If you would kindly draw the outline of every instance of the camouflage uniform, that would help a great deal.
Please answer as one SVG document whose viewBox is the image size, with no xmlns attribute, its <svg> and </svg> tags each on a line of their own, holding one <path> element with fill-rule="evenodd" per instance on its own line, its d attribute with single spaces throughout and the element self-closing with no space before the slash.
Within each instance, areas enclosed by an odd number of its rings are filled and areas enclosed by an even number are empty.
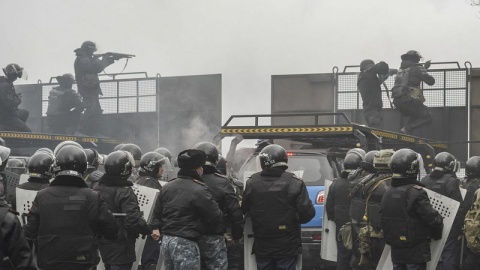
<svg viewBox="0 0 480 270">
<path fill-rule="evenodd" d="M 195 242 L 184 238 L 166 235 L 163 235 L 162 243 L 161 247 L 161 251 L 164 257 L 165 270 L 200 270 L 200 252 L 198 244 Z"/>
<path fill-rule="evenodd" d="M 207 236 L 203 236 L 199 239 L 198 244 L 200 248 L 200 252 L 202 261 L 205 265 L 205 269 L 210 270 L 227 269 L 228 267 L 227 249 L 225 239 L 223 235 L 209 235 Z"/>
</svg>

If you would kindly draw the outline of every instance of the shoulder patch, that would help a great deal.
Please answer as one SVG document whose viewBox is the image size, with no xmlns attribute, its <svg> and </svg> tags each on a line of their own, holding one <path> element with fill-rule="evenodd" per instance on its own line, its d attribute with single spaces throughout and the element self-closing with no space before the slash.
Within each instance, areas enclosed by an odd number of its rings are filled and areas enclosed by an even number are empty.
<svg viewBox="0 0 480 270">
<path fill-rule="evenodd" d="M 222 174 L 218 173 L 214 173 L 214 175 L 215 175 L 222 178 L 228 179 L 228 177 Z"/>
<path fill-rule="evenodd" d="M 206 184 L 198 180 L 194 179 L 191 179 L 196 183 L 200 185 L 205 186 L 206 186 Z"/>
<path fill-rule="evenodd" d="M 418 190 L 424 189 L 423 188 L 423 187 L 419 185 L 413 185 L 413 189 L 414 188 Z"/>
</svg>

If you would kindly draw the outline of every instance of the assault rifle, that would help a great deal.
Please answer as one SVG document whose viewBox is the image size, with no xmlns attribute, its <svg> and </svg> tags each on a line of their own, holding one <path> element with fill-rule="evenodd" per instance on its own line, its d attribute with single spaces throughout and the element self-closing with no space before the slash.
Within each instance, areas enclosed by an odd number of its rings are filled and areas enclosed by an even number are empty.
<svg viewBox="0 0 480 270">
<path fill-rule="evenodd" d="M 107 56 L 107 57 L 111 57 L 118 60 L 118 59 L 127 58 L 131 58 L 135 57 L 135 55 L 119 53 L 111 52 L 105 52 L 107 53 L 99 54 L 98 54 L 93 55 L 97 58 Z"/>
</svg>

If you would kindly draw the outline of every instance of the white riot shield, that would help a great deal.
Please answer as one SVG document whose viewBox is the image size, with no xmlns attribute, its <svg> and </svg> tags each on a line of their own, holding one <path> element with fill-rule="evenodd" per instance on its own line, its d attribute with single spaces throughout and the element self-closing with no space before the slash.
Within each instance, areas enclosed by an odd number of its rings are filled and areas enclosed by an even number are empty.
<svg viewBox="0 0 480 270">
<path fill-rule="evenodd" d="M 427 270 L 435 270 L 436 268 L 446 241 L 452 226 L 455 217 L 458 210 L 460 204 L 459 202 L 449 198 L 441 195 L 428 189 L 425 189 L 429 197 L 431 205 L 442 215 L 444 225 L 442 233 L 442 238 L 439 240 L 432 240 L 430 243 L 431 257 L 431 261 L 427 263 Z M 391 257 L 391 248 L 389 245 L 385 245 L 385 247 L 378 265 L 376 269 L 378 270 L 389 269 L 393 268 Z"/>
<path fill-rule="evenodd" d="M 328 219 L 327 212 L 324 207 L 323 218 L 322 238 L 321 253 L 321 258 L 325 260 L 337 262 L 337 253 L 336 230 L 336 226 L 334 222 Z M 329 186 L 334 182 L 331 180 L 325 180 L 325 201 L 329 200 L 328 199 Z"/>
<path fill-rule="evenodd" d="M 27 215 L 30 209 L 38 191 L 32 190 L 27 190 L 19 188 L 16 188 L 16 207 L 17 211 L 19 214 L 19 218 L 22 225 L 23 227 L 26 223 L 27 219 Z"/>
<path fill-rule="evenodd" d="M 144 219 L 148 222 L 150 221 L 157 197 L 159 190 L 157 189 L 151 188 L 136 184 L 133 184 L 132 188 L 137 198 L 139 204 L 140 210 L 143 214 Z M 135 250 L 137 258 L 132 267 L 132 269 L 137 269 L 140 262 L 146 240 L 139 236 L 135 243 Z M 104 270 L 105 268 L 104 264 L 101 260 L 97 266 L 96 270 Z M 123 218 L 121 217 L 115 217 L 118 218 Z M 149 235 L 145 237 L 150 237 Z"/>
<path fill-rule="evenodd" d="M 460 188 L 461 196 L 462 194 L 462 199 L 466 199 L 465 198 L 467 191 L 466 189 L 462 188 Z"/>
<path fill-rule="evenodd" d="M 20 175 L 12 172 L 10 171 L 6 171 L 6 169 L 3 173 L 5 174 L 6 178 L 6 188 L 7 198 L 12 198 L 14 193 L 16 192 L 16 187 L 19 185 Z"/>
<path fill-rule="evenodd" d="M 256 270 L 257 269 L 255 255 L 251 253 L 253 249 L 254 237 L 251 218 L 249 214 L 248 213 L 245 217 L 244 232 L 244 269 L 252 270 Z M 297 260 L 296 270 L 301 270 L 302 268 L 302 256 L 303 255 L 299 254 Z"/>
<path fill-rule="evenodd" d="M 20 185 L 24 183 L 28 182 L 28 180 L 30 176 L 27 174 L 21 174 L 20 177 L 18 185 Z"/>
</svg>

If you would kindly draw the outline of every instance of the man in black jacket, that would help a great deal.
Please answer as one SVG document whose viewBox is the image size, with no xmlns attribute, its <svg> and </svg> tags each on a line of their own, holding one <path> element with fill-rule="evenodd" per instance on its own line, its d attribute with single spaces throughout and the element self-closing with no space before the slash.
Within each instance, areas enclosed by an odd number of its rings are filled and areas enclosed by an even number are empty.
<svg viewBox="0 0 480 270">
<path fill-rule="evenodd" d="M 408 134 L 414 130 L 423 126 L 430 124 L 433 120 L 431 113 L 428 107 L 424 105 L 425 99 L 422 88 L 420 88 L 421 83 L 424 82 L 429 85 L 435 84 L 435 80 L 432 76 L 428 74 L 427 70 L 431 64 L 428 60 L 424 65 L 418 64 L 422 57 L 417 51 L 411 50 L 401 56 L 402 62 L 395 79 L 395 83 L 392 89 L 393 102 L 396 107 L 404 117 L 409 117 L 408 124 L 401 129 L 401 132 Z"/>
<path fill-rule="evenodd" d="M 361 62 L 360 67 L 360 73 L 357 80 L 357 86 L 362 98 L 363 104 L 363 112 L 365 120 L 368 126 L 376 128 L 381 127 L 383 118 L 382 113 L 383 103 L 382 99 L 381 86 L 384 81 L 388 78 L 389 65 L 382 61 L 376 64 L 375 64 L 373 60 L 367 59 Z"/>
<path fill-rule="evenodd" d="M 25 124 L 29 115 L 29 111 L 22 109 L 17 108 L 21 103 L 21 95 L 16 93 L 13 83 L 17 78 L 21 78 L 23 75 L 23 69 L 17 64 L 8 64 L 3 70 L 5 76 L 0 76 L 0 130 L 8 131 L 31 132 L 30 128 Z"/>
<path fill-rule="evenodd" d="M 339 229 L 350 221 L 350 217 L 349 213 L 351 204 L 350 189 L 353 182 L 361 178 L 351 177 L 355 174 L 360 174 L 358 170 L 364 158 L 355 151 L 349 151 L 346 156 L 343 163 L 344 168 L 339 178 L 335 179 L 331 186 L 330 186 L 325 205 L 325 209 L 327 212 L 328 219 L 334 221 L 336 226 L 336 235 L 339 235 Z M 337 236 L 337 270 L 345 270 L 350 269 L 350 263 L 352 256 L 352 251 L 347 249 L 341 240 Z"/>
<path fill-rule="evenodd" d="M 73 145 L 65 145 L 56 152 L 54 167 L 56 171 L 56 176 L 49 187 L 38 192 L 28 215 L 28 221 L 25 227 L 25 234 L 28 239 L 36 240 L 38 267 L 45 270 L 56 270 L 60 269 L 79 270 L 94 269 L 99 262 L 97 237 L 101 236 L 111 239 L 115 239 L 118 231 L 118 226 L 112 214 L 98 193 L 89 189 L 81 177 L 87 166 L 85 153 L 80 147 Z"/>
<path fill-rule="evenodd" d="M 409 149 L 399 149 L 391 158 L 390 167 L 393 174 L 391 186 L 384 195 L 381 204 L 381 224 L 383 231 L 385 242 L 391 246 L 391 256 L 394 270 L 422 270 L 426 269 L 426 263 L 431 260 L 430 241 L 432 239 L 438 240 L 442 237 L 443 223 L 443 217 L 432 207 L 427 193 L 423 188 L 421 183 L 417 181 L 417 176 L 419 172 L 419 166 L 420 162 L 417 153 Z"/>
<path fill-rule="evenodd" d="M 100 83 L 98 75 L 100 73 L 108 66 L 112 64 L 116 59 L 108 55 L 103 56 L 101 60 L 94 56 L 96 49 L 95 43 L 90 41 L 86 41 L 82 43 L 81 47 L 75 50 L 76 55 L 76 59 L 74 63 L 75 77 L 76 77 L 79 94 L 83 97 L 83 104 L 85 111 L 81 121 L 80 132 L 87 135 L 93 135 L 98 132 L 101 116 L 103 111 L 99 101 L 99 95 L 103 95 L 100 87 Z"/>
<path fill-rule="evenodd" d="M 200 238 L 199 243 L 202 261 L 206 268 L 210 270 L 217 269 L 222 269 L 226 270 L 228 266 L 227 248 L 224 234 L 227 233 L 227 227 L 231 234 L 233 243 L 228 243 L 232 245 L 237 241 L 243 237 L 243 216 L 235 192 L 228 179 L 224 176 L 217 173 L 216 167 L 219 157 L 219 153 L 216 147 L 211 143 L 207 142 L 197 143 L 194 148 L 206 152 L 206 162 L 203 168 L 202 180 L 207 186 L 213 197 L 218 204 L 224 215 L 223 221 L 214 226 L 207 228 L 205 235 Z"/>
<path fill-rule="evenodd" d="M 64 74 L 56 77 L 59 84 L 59 86 L 55 87 L 50 91 L 49 95 L 48 108 L 46 113 L 47 115 L 47 122 L 51 132 L 55 134 L 73 134 L 77 131 L 83 109 L 82 100 L 80 95 L 76 91 L 71 88 L 75 80 L 72 74 Z"/>
<path fill-rule="evenodd" d="M 137 197 L 131 187 L 133 183 L 127 180 L 133 170 L 134 162 L 133 158 L 128 152 L 119 150 L 108 155 L 104 163 L 105 169 L 105 173 L 100 180 L 99 186 L 96 189 L 109 208 L 114 213 L 125 214 L 125 218 L 117 218 L 119 229 L 118 234 L 116 239 L 101 239 L 99 248 L 106 270 L 130 270 L 133 264 L 136 260 L 135 247 L 136 238 L 140 235 L 150 235 L 151 231 L 143 217 L 139 207 Z"/>
<path fill-rule="evenodd" d="M 301 235 L 301 225 L 310 221 L 315 215 L 315 210 L 310 199 L 304 182 L 292 173 L 286 172 L 288 159 L 285 149 L 279 145 L 271 144 L 262 149 L 259 155 L 262 171 L 254 174 L 248 180 L 243 194 L 242 207 L 243 212 L 251 214 L 253 231 L 255 238 L 253 249 L 256 259 L 257 269 L 261 270 L 268 269 L 276 269 L 295 270 L 298 256 L 302 252 Z"/>
<path fill-rule="evenodd" d="M 163 235 L 161 248 L 165 261 L 166 270 L 200 269 L 201 262 L 199 248 L 197 242 L 205 233 L 207 228 L 222 222 L 223 215 L 218 205 L 212 197 L 206 186 L 201 180 L 201 176 L 206 159 L 204 152 L 196 149 L 189 149 L 180 152 L 177 159 L 180 170 L 178 173 L 178 178 L 173 180 L 163 187 L 155 206 L 153 218 L 151 225 L 154 230 L 153 236 L 156 241 L 160 238 L 159 231 Z"/>
<path fill-rule="evenodd" d="M 460 181 L 455 174 L 459 166 L 457 161 L 453 155 L 447 152 L 441 152 L 435 156 L 434 163 L 434 168 L 432 172 L 421 180 L 421 183 L 427 188 L 442 195 L 460 202 L 462 207 L 463 199 L 460 190 Z M 467 212 L 459 209 L 456 216 L 443 250 L 442 255 L 442 270 L 453 270 L 457 269 L 458 249 L 458 240 L 464 223 L 462 217 L 461 212 Z"/>
</svg>

